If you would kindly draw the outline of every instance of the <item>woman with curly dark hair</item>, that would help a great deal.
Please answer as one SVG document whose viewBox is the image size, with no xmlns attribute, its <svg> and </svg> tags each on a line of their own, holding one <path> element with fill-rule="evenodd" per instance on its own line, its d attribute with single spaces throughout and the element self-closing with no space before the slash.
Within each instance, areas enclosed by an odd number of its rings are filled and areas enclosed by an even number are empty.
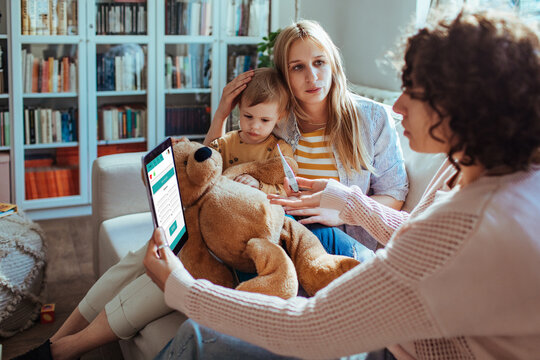
<svg viewBox="0 0 540 360">
<path fill-rule="evenodd" d="M 169 250 L 157 250 L 164 240 L 159 231 L 155 232 L 145 260 L 148 273 L 165 292 L 166 303 L 194 319 L 183 324 L 176 337 L 161 355 L 179 354 L 190 358 L 195 353 L 220 354 L 225 358 L 254 355 L 269 358 L 276 356 L 247 343 L 252 343 L 279 354 L 312 358 L 331 358 L 384 348 L 380 353 L 386 358 L 452 359 L 537 358 L 540 351 L 540 158 L 540 43 L 536 33 L 511 15 L 463 10 L 455 19 L 433 22 L 408 39 L 403 68 L 403 92 L 393 109 L 403 115 L 403 126 L 411 148 L 419 152 L 447 154 L 448 160 L 437 173 L 417 207 L 409 214 L 391 209 L 372 200 L 356 187 L 349 188 L 336 181 L 298 179 L 300 187 L 309 189 L 295 198 L 272 197 L 272 202 L 291 208 L 319 206 L 340 210 L 340 217 L 347 223 L 363 226 L 380 241 L 389 244 L 375 256 L 334 281 L 311 298 L 297 298 L 287 301 L 258 294 L 243 294 L 192 278 L 179 261 Z M 227 334 L 219 334 L 193 321 Z"/>
</svg>

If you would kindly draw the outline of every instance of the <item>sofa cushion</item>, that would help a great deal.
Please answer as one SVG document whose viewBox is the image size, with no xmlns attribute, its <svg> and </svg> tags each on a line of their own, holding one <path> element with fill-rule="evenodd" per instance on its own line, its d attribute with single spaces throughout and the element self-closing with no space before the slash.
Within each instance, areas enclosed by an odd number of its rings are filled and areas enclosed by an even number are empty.
<svg viewBox="0 0 540 360">
<path fill-rule="evenodd" d="M 151 237 L 153 230 L 153 224 L 150 211 L 149 212 L 139 213 L 120 216 L 105 221 L 100 225 L 98 237 L 99 246 L 98 267 L 99 272 L 98 276 L 100 276 L 112 266 L 114 265 L 131 250 L 136 250 L 143 246 Z"/>
</svg>

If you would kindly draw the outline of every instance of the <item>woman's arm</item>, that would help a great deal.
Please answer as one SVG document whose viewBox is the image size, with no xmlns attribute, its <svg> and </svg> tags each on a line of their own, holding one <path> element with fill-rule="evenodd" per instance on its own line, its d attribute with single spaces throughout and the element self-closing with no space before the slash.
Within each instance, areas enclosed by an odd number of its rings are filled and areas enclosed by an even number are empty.
<svg viewBox="0 0 540 360">
<path fill-rule="evenodd" d="M 209 281 L 193 279 L 168 247 L 157 251 L 161 238 L 149 246 L 145 263 L 148 275 L 165 291 L 166 304 L 183 312 L 198 323 L 284 355 L 312 358 L 333 358 L 367 351 L 420 338 L 439 337 L 440 333 L 436 327 L 419 294 L 416 281 L 406 281 L 383 263 L 390 261 L 388 257 L 376 257 L 371 261 L 355 268 L 334 281 L 311 298 L 296 297 L 288 300 L 216 286 Z"/>
<path fill-rule="evenodd" d="M 371 198 L 381 204 L 393 209 L 397 210 L 401 210 L 402 206 L 403 208 L 404 201 L 400 201 L 390 196 L 386 195 L 372 195 Z"/>
<path fill-rule="evenodd" d="M 214 140 L 225 135 L 226 123 L 228 117 L 238 102 L 240 94 L 247 86 L 253 75 L 254 71 L 251 70 L 239 75 L 225 86 L 223 90 L 221 99 L 209 129 L 202 144 L 207 146 Z"/>
</svg>

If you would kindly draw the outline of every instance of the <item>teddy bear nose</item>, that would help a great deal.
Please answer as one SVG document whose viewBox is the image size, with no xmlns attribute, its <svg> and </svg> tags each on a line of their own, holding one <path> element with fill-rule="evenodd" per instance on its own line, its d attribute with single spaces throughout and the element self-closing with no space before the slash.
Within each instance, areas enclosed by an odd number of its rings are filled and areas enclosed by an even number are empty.
<svg viewBox="0 0 540 360">
<path fill-rule="evenodd" d="M 207 147 L 203 147 L 199 149 L 194 153 L 194 157 L 197 162 L 202 162 L 206 160 L 211 157 L 212 153 L 211 149 Z"/>
</svg>

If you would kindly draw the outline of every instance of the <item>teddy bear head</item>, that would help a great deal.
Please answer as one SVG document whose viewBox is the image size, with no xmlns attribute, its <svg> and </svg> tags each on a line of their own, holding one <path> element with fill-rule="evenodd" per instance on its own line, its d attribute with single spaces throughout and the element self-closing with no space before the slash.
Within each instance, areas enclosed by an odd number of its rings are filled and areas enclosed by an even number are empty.
<svg viewBox="0 0 540 360">
<path fill-rule="evenodd" d="M 186 208 L 193 205 L 207 190 L 213 186 L 215 182 L 222 174 L 222 159 L 220 154 L 216 151 L 197 142 L 191 142 L 185 138 L 174 145 L 173 150 L 180 189 L 183 203 Z"/>
</svg>

